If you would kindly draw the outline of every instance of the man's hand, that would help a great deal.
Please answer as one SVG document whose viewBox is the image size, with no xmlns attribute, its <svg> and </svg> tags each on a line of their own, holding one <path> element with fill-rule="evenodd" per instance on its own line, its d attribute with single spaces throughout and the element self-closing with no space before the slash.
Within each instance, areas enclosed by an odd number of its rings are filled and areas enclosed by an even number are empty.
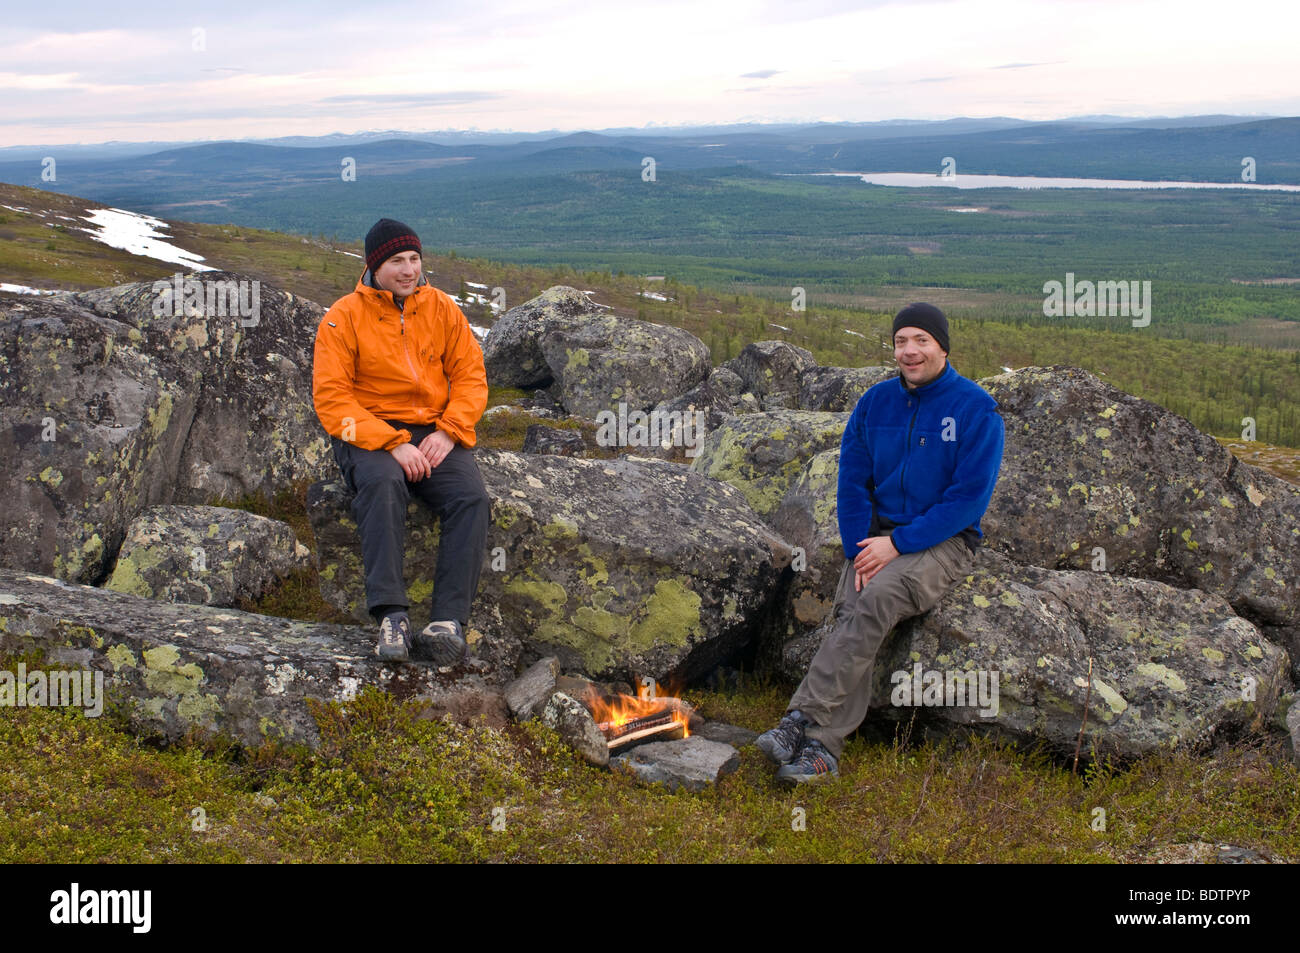
<svg viewBox="0 0 1300 953">
<path fill-rule="evenodd" d="M 402 468 L 408 481 L 417 482 L 429 476 L 432 470 L 430 463 L 422 452 L 413 444 L 408 442 L 395 447 L 390 452 Z"/>
<path fill-rule="evenodd" d="M 855 579 L 855 591 L 860 592 L 867 582 L 887 564 L 900 555 L 889 536 L 877 536 L 862 540 L 856 544 L 863 549 L 854 559 Z"/>
<path fill-rule="evenodd" d="M 454 446 L 454 440 L 447 434 L 441 430 L 437 430 L 424 439 L 419 446 L 419 451 L 427 461 L 431 468 L 437 468 Z"/>
</svg>

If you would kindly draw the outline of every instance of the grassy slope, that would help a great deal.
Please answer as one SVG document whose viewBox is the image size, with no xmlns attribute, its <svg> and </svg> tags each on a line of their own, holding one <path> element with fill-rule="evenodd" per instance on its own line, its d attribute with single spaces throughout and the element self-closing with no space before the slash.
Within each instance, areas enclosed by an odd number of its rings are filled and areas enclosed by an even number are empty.
<svg viewBox="0 0 1300 953">
<path fill-rule="evenodd" d="M 156 753 L 110 724 L 58 711 L 5 709 L 0 725 L 0 862 L 587 861 L 661 862 L 808 861 L 927 862 L 1114 862 L 1184 858 L 1209 844 L 1231 842 L 1277 858 L 1300 858 L 1300 780 L 1294 767 L 1273 767 L 1254 749 L 1223 750 L 1211 759 L 1182 754 L 1153 757 L 1121 772 L 1098 765 L 1080 777 L 1040 756 L 1012 751 L 978 738 L 966 744 L 849 743 L 841 780 L 818 790 L 786 791 L 774 785 L 771 766 L 752 748 L 745 750 L 740 771 L 702 794 L 671 794 L 583 765 L 549 731 L 535 724 L 499 730 L 422 719 L 419 708 L 367 691 L 352 705 L 319 711 L 324 744 L 317 755 L 267 750 L 243 758 L 191 744 Z M 704 709 L 759 729 L 771 724 L 787 697 L 781 688 L 751 686 L 736 694 L 704 697 Z M 1105 831 L 1092 829 L 1097 807 L 1106 811 Z M 195 830 L 195 808 L 202 808 L 206 829 Z M 505 819 L 505 830 L 492 830 L 494 815 Z"/>
</svg>

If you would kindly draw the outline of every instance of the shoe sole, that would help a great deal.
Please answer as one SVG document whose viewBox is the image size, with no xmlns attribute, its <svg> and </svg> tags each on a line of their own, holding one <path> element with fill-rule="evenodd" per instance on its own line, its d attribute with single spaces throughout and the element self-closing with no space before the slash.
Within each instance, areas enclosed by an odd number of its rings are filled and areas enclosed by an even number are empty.
<svg viewBox="0 0 1300 953">
<path fill-rule="evenodd" d="M 778 783 L 793 787 L 803 784 L 818 784 L 827 782 L 838 778 L 838 771 L 811 775 L 785 775 L 777 774 L 776 779 Z"/>
<path fill-rule="evenodd" d="M 404 648 L 398 649 L 378 647 L 376 651 L 377 657 L 383 661 L 409 661 L 410 656 L 409 651 Z"/>
<path fill-rule="evenodd" d="M 416 645 L 422 652 L 423 656 L 433 661 L 440 666 L 451 666 L 464 660 L 468 644 L 452 635 L 444 633 L 436 636 L 427 636 L 422 633 L 415 638 Z"/>
</svg>

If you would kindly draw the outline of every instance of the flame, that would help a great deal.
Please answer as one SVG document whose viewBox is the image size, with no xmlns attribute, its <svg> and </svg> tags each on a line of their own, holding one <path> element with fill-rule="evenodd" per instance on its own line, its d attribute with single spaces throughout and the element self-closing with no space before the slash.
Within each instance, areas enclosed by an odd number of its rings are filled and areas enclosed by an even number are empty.
<svg viewBox="0 0 1300 953">
<path fill-rule="evenodd" d="M 635 697 L 622 693 L 610 696 L 601 695 L 593 686 L 588 688 L 583 701 L 598 725 L 619 728 L 636 719 L 667 713 L 671 713 L 672 721 L 681 726 L 684 738 L 689 736 L 690 707 L 677 697 L 655 694 L 651 688 L 642 684 Z"/>
</svg>

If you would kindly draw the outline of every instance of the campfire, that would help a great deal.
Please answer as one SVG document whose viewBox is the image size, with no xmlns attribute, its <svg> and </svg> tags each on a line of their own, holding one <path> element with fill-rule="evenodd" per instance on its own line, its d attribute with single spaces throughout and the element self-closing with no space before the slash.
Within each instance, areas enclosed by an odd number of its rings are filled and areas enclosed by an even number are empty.
<svg viewBox="0 0 1300 953">
<path fill-rule="evenodd" d="M 611 751 L 650 740 L 663 741 L 688 737 L 692 708 L 676 697 L 656 696 L 652 681 L 649 687 L 640 688 L 636 697 L 623 694 L 607 696 L 590 689 L 582 700 L 591 713 L 598 729 L 605 738 Z"/>
</svg>

